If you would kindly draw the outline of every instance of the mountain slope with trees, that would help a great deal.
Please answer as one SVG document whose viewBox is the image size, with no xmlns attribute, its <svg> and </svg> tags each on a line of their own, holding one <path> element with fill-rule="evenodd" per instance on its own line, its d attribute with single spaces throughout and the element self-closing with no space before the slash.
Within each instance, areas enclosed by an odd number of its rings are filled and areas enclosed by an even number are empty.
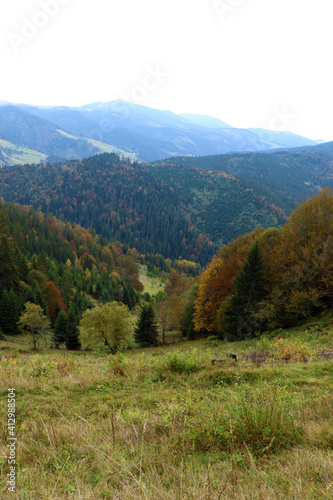
<svg viewBox="0 0 333 500">
<path fill-rule="evenodd" d="M 290 151 L 286 150 L 269 153 L 230 154 L 202 157 L 191 157 L 171 158 L 158 163 L 164 167 L 168 165 L 193 168 L 212 171 L 219 171 L 238 178 L 247 183 L 249 188 L 255 191 L 264 198 L 278 204 L 279 207 L 289 213 L 294 209 L 296 204 L 311 196 L 321 188 L 325 186 L 333 186 L 333 141 L 305 149 Z"/>
<path fill-rule="evenodd" d="M 16 333 L 18 320 L 26 303 L 31 303 L 40 307 L 43 314 L 49 318 L 52 326 L 57 325 L 58 330 L 57 343 L 66 342 L 69 346 L 74 346 L 78 322 L 83 312 L 98 302 L 102 304 L 112 301 L 121 302 L 131 310 L 138 301 L 143 288 L 139 280 L 138 253 L 118 243 L 110 243 L 106 240 L 77 225 L 61 221 L 30 208 L 12 204 L 1 201 L 0 207 L 0 329 L 5 333 Z M 65 337 L 60 335 L 58 318 L 60 313 L 67 314 L 66 319 Z"/>
<path fill-rule="evenodd" d="M 200 278 L 200 284 L 197 295 L 192 298 L 194 329 L 198 332 L 204 331 L 217 333 L 221 338 L 226 337 L 230 340 L 238 340 L 255 336 L 268 329 L 294 326 L 300 320 L 308 319 L 315 314 L 333 306 L 333 191 L 327 188 L 298 206 L 291 215 L 288 223 L 280 229 L 260 229 L 238 238 L 231 243 L 221 248 L 218 257 L 215 257 Z"/>
<path fill-rule="evenodd" d="M 0 170 L 0 194 L 5 200 L 33 206 L 37 209 L 94 230 L 105 237 L 123 242 L 142 253 L 157 253 L 172 259 L 188 259 L 205 265 L 221 245 L 256 227 L 279 227 L 286 219 L 286 214 L 269 200 L 262 200 L 259 193 L 249 187 L 248 183 L 220 172 L 163 166 L 154 166 L 127 162 L 114 155 L 103 154 L 85 160 L 42 166 L 20 166 Z"/>
<path fill-rule="evenodd" d="M 44 212 L 95 230 L 99 234 L 126 244 L 142 253 L 160 254 L 173 260 L 189 259 L 205 266 L 219 246 L 226 244 L 241 235 L 258 228 L 281 227 L 297 204 L 317 193 L 319 188 L 333 184 L 333 142 L 305 151 L 281 152 L 269 154 L 226 155 L 203 158 L 181 158 L 175 165 L 173 160 L 152 164 L 142 164 L 121 159 L 115 154 L 104 154 L 82 160 L 63 163 L 5 168 L 0 169 L 0 194 L 5 200 L 31 206 Z"/>
</svg>

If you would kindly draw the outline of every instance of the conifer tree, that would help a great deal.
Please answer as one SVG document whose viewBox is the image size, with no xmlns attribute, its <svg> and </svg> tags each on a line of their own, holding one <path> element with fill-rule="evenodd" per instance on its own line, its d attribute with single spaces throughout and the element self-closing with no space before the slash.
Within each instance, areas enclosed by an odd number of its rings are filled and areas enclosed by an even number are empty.
<svg viewBox="0 0 333 500">
<path fill-rule="evenodd" d="M 80 331 L 79 331 L 77 318 L 73 309 L 70 309 L 67 316 L 66 333 L 66 338 L 65 342 L 67 350 L 79 350 L 81 346 L 79 339 Z"/>
<path fill-rule="evenodd" d="M 258 242 L 256 241 L 249 252 L 243 269 L 236 279 L 235 292 L 231 298 L 224 312 L 225 331 L 229 340 L 240 340 L 248 336 L 252 336 L 255 331 L 260 329 L 260 325 L 255 322 L 252 316 L 259 302 L 264 299 L 265 295 L 264 263 L 261 251 Z"/>
<path fill-rule="evenodd" d="M 154 310 L 152 304 L 148 302 L 148 304 L 143 305 L 134 333 L 134 338 L 137 343 L 142 347 L 151 346 L 157 345 L 158 341 L 158 328 L 156 322 Z"/>
<path fill-rule="evenodd" d="M 52 338 L 52 340 L 56 348 L 59 348 L 60 345 L 65 343 L 66 341 L 67 329 L 67 319 L 64 311 L 62 310 L 61 310 L 58 315 L 55 323 Z"/>
<path fill-rule="evenodd" d="M 123 288 L 123 298 L 122 302 L 129 307 L 130 311 L 133 307 L 133 301 L 130 292 L 129 287 L 125 286 Z"/>
<path fill-rule="evenodd" d="M 45 314 L 47 315 L 48 313 L 47 307 L 46 303 L 45 298 L 39 285 L 37 281 L 38 280 L 33 280 L 31 286 L 28 290 L 25 298 L 25 302 L 30 302 L 32 303 L 40 306 Z"/>
<path fill-rule="evenodd" d="M 18 289 L 19 275 L 15 258 L 15 245 L 11 236 L 10 233 L 8 220 L 3 210 L 0 213 L 0 297 L 1 297 L 3 290 Z"/>
<path fill-rule="evenodd" d="M 23 305 L 21 300 L 19 296 L 12 290 L 8 291 L 6 289 L 3 294 L 2 298 L 0 302 L 0 326 L 4 334 L 10 334 L 17 333 L 17 323 L 19 319 L 23 309 Z"/>
</svg>

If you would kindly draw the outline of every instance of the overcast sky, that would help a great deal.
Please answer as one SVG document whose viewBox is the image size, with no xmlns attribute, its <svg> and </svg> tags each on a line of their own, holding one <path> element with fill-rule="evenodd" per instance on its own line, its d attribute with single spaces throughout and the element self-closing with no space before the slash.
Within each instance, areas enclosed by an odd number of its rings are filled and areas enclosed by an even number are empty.
<svg viewBox="0 0 333 500">
<path fill-rule="evenodd" d="M 61 105 L 76 106 L 98 101 L 107 101 L 123 98 L 148 106 L 180 113 L 186 112 L 206 114 L 216 117 L 236 127 L 258 127 L 287 130 L 315 139 L 333 140 L 333 76 L 332 63 L 333 41 L 333 0 L 224 0 L 0 0 L 1 67 L 0 100 L 41 105 Z"/>
</svg>

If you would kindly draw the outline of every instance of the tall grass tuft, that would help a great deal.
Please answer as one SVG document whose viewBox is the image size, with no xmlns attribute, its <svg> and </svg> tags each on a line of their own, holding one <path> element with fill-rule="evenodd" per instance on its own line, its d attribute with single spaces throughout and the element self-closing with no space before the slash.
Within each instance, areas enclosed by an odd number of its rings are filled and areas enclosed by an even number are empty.
<svg viewBox="0 0 333 500">
<path fill-rule="evenodd" d="M 216 414 L 211 408 L 194 408 L 195 417 L 190 424 L 192 436 L 199 446 L 210 447 L 215 445 L 228 452 L 246 447 L 257 457 L 273 453 L 283 448 L 287 448 L 300 441 L 302 433 L 298 420 L 297 404 L 292 396 L 279 386 L 266 385 L 258 390 L 247 386 L 241 387 L 236 394 L 230 394 L 230 398 L 220 410 L 220 414 Z"/>
<path fill-rule="evenodd" d="M 199 354 L 198 349 L 192 349 L 191 351 L 187 351 L 182 353 L 176 350 L 172 352 L 168 353 L 163 357 L 162 364 L 161 368 L 174 372 L 181 374 L 188 374 L 193 373 L 198 371 L 202 368 L 205 361 Z"/>
</svg>

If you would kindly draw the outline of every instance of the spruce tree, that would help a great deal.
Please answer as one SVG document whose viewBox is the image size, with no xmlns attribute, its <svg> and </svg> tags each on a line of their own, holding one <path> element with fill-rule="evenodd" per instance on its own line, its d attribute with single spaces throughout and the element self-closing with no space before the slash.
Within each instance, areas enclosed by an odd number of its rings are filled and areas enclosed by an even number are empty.
<svg viewBox="0 0 333 500">
<path fill-rule="evenodd" d="M 226 334 L 229 340 L 240 340 L 250 336 L 260 327 L 253 318 L 253 314 L 256 310 L 258 303 L 265 298 L 265 293 L 264 263 L 261 251 L 258 242 L 254 243 L 249 252 L 244 266 L 241 272 L 236 279 L 235 292 L 231 298 L 228 306 L 224 312 Z"/>
<path fill-rule="evenodd" d="M 59 348 L 60 345 L 65 343 L 66 341 L 67 329 L 67 320 L 65 312 L 61 310 L 58 315 L 55 323 L 52 338 L 52 340 L 56 348 Z"/>
<path fill-rule="evenodd" d="M 134 333 L 134 338 L 137 343 L 142 347 L 151 346 L 157 345 L 158 341 L 158 327 L 156 323 L 155 315 L 153 307 L 151 303 L 143 305 Z"/>
<path fill-rule="evenodd" d="M 78 327 L 78 323 L 77 318 L 73 309 L 70 309 L 67 316 L 66 334 L 66 338 L 65 342 L 67 350 L 79 350 L 81 346 L 79 339 L 80 331 Z"/>
<path fill-rule="evenodd" d="M 25 298 L 25 302 L 30 302 L 34 304 L 38 305 L 42 308 L 45 315 L 47 315 L 48 311 L 45 299 L 42 291 L 37 281 L 38 280 L 33 280 L 31 286 L 28 290 Z"/>
<path fill-rule="evenodd" d="M 10 291 L 4 290 L 2 298 L 0 302 L 0 326 L 4 334 L 13 334 L 18 332 L 17 322 L 18 322 L 23 309 L 23 305 L 20 297 L 12 290 Z"/>
<path fill-rule="evenodd" d="M 19 273 L 16 262 L 15 256 L 16 248 L 10 233 L 8 220 L 3 210 L 0 213 L 0 298 L 3 291 L 12 289 L 17 290 L 19 282 Z"/>
</svg>

